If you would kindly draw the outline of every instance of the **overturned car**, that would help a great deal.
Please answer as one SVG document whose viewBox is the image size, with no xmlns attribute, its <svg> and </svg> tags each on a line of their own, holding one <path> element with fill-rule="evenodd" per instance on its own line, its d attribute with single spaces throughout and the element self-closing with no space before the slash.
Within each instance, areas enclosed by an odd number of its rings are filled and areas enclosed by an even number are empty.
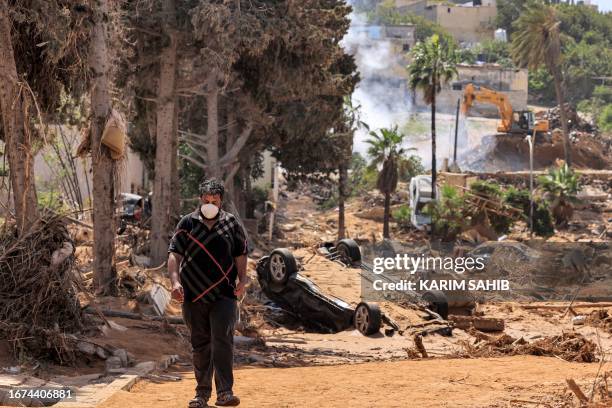
<svg viewBox="0 0 612 408">
<path fill-rule="evenodd" d="M 264 294 L 277 305 L 309 326 L 314 327 L 326 332 L 338 332 L 354 327 L 364 335 L 371 335 L 379 332 L 383 324 L 389 325 L 391 331 L 401 331 L 397 324 L 382 312 L 377 303 L 367 302 L 360 302 L 356 305 L 352 305 L 337 297 L 325 293 L 312 281 L 299 273 L 301 268 L 291 251 L 285 248 L 278 248 L 258 260 L 256 268 L 258 280 Z M 353 239 L 344 239 L 335 243 L 324 243 L 317 250 L 318 255 L 346 266 L 360 269 L 360 274 L 367 279 L 372 275 L 371 267 L 362 261 L 359 245 Z M 434 291 L 414 296 L 436 317 L 446 319 L 448 312 L 448 305 L 443 293 Z"/>
</svg>

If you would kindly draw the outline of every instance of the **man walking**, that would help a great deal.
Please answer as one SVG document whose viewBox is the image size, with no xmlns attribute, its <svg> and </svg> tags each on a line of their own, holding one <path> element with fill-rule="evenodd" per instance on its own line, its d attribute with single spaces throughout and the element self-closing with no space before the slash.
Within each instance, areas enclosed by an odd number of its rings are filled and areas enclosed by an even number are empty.
<svg viewBox="0 0 612 408">
<path fill-rule="evenodd" d="M 169 246 L 168 270 L 172 284 L 172 297 L 182 302 L 183 317 L 190 330 L 194 370 L 197 383 L 195 398 L 188 403 L 190 408 L 205 408 L 212 392 L 212 379 L 214 375 L 218 406 L 237 406 L 241 401 L 233 393 L 233 334 L 237 311 L 237 299 L 244 291 L 247 280 L 246 271 L 248 250 L 245 233 L 235 216 L 221 209 L 224 192 L 224 185 L 214 179 L 203 181 L 199 188 L 200 205 L 194 212 L 185 216 L 179 221 Z"/>
</svg>

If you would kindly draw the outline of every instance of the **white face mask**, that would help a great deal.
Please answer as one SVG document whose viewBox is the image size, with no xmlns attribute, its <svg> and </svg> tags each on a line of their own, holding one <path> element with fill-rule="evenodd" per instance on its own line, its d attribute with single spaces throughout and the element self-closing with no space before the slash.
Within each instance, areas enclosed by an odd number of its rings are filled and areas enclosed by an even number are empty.
<svg viewBox="0 0 612 408">
<path fill-rule="evenodd" d="M 217 216 L 219 212 L 219 208 L 215 205 L 211 203 L 206 203 L 208 204 L 203 204 L 201 207 L 201 211 L 203 215 L 206 219 L 212 220 L 213 219 Z"/>
</svg>

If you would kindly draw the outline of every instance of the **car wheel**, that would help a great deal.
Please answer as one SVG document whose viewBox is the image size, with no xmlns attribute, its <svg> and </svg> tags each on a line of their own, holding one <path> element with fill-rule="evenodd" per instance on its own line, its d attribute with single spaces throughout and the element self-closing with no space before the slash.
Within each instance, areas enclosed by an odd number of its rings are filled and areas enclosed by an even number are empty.
<svg viewBox="0 0 612 408">
<path fill-rule="evenodd" d="M 352 265 L 357 264 L 361 262 L 361 253 L 359 245 L 352 239 L 343 239 L 338 242 L 336 246 L 336 250 L 339 254 L 342 261 L 347 264 Z"/>
<path fill-rule="evenodd" d="M 441 316 L 445 321 L 448 317 L 448 312 L 449 310 L 448 301 L 444 292 L 440 291 L 433 290 L 431 291 L 427 291 L 422 294 L 422 298 L 427 304 L 428 309 L 432 310 Z"/>
<path fill-rule="evenodd" d="M 366 336 L 379 332 L 382 324 L 382 315 L 378 305 L 372 303 L 360 302 L 356 308 L 354 314 L 354 324 L 356 329 L 361 333 Z"/>
<path fill-rule="evenodd" d="M 287 248 L 279 248 L 272 251 L 269 261 L 269 275 L 272 283 L 284 285 L 292 274 L 297 273 L 297 266 L 296 261 L 292 253 Z"/>
</svg>

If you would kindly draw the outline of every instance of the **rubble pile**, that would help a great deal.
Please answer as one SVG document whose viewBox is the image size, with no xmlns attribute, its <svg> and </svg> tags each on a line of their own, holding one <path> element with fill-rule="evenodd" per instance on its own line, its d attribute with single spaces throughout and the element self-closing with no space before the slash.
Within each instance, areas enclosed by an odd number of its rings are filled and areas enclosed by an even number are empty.
<svg viewBox="0 0 612 408">
<path fill-rule="evenodd" d="M 15 355 L 43 356 L 62 361 L 74 359 L 75 343 L 65 334 L 79 332 L 85 324 L 77 296 L 77 278 L 73 271 L 74 261 L 74 247 L 66 226 L 66 220 L 62 216 L 48 213 L 42 216 L 28 232 L 17 238 L 15 223 L 4 228 L 0 233 L 0 336 L 8 340 Z"/>
<path fill-rule="evenodd" d="M 595 129 L 595 125 L 590 121 L 584 120 L 570 104 L 565 104 L 565 110 L 567 117 L 570 131 L 575 130 L 583 132 L 593 132 Z M 549 120 L 549 129 L 561 128 L 561 120 L 560 107 L 556 106 L 543 113 L 542 118 Z"/>
<path fill-rule="evenodd" d="M 597 347 L 593 342 L 587 339 L 581 334 L 574 332 L 563 333 L 557 336 L 545 337 L 536 340 L 531 343 L 522 338 L 516 339 L 506 333 L 498 336 L 488 336 L 473 329 L 469 332 L 476 337 L 474 344 L 466 341 L 461 343 L 464 349 L 459 355 L 464 358 L 487 357 L 492 357 L 504 355 L 529 355 L 558 357 L 566 361 L 589 363 L 599 361 L 595 355 Z"/>
</svg>

